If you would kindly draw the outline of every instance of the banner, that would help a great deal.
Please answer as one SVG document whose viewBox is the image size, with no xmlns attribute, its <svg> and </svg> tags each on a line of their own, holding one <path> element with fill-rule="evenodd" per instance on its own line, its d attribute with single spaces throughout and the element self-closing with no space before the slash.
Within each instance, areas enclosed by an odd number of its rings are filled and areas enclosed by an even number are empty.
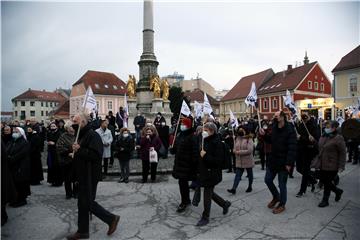
<svg viewBox="0 0 360 240">
<path fill-rule="evenodd" d="M 289 90 L 286 90 L 286 96 L 283 96 L 284 103 L 286 107 L 290 110 L 293 115 L 296 116 L 298 115 L 296 106 L 295 105 L 293 101 L 292 100 L 291 95 Z"/>
<path fill-rule="evenodd" d="M 205 92 L 204 94 L 204 98 L 203 109 L 203 113 L 212 116 L 211 114 L 213 111 L 207 96 Z"/>
<path fill-rule="evenodd" d="M 124 114 L 123 125 L 126 129 L 128 126 L 128 122 L 129 112 L 127 100 L 127 96 L 125 92 L 124 99 Z"/>
<path fill-rule="evenodd" d="M 257 95 L 255 82 L 252 82 L 251 90 L 250 91 L 248 95 L 245 100 L 245 102 L 248 107 L 250 106 L 257 107 Z"/>
<path fill-rule="evenodd" d="M 199 102 L 195 101 L 194 100 L 194 105 L 195 117 L 198 118 L 202 118 L 203 113 L 202 106 Z"/>
<path fill-rule="evenodd" d="M 180 110 L 181 114 L 182 114 L 188 117 L 189 116 L 191 115 L 191 112 L 189 107 L 185 101 L 184 99 L 182 103 L 181 112 Z"/>
<path fill-rule="evenodd" d="M 239 126 L 238 119 L 236 118 L 231 110 L 229 110 L 230 112 L 230 123 L 233 128 L 237 128 Z"/>
<path fill-rule="evenodd" d="M 97 108 L 96 99 L 90 86 L 89 86 L 86 92 L 83 104 L 82 106 L 85 112 L 85 109 L 89 110 L 94 113 L 94 115 L 95 117 L 95 113 L 99 110 Z"/>
</svg>

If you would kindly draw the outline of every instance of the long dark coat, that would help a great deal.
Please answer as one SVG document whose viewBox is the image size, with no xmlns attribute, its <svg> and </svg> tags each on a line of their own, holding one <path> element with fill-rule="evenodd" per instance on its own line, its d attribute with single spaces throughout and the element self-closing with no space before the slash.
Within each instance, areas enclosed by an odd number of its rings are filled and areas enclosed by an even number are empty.
<svg viewBox="0 0 360 240">
<path fill-rule="evenodd" d="M 155 151 L 157 151 L 159 157 L 159 151 L 161 147 L 161 141 L 159 137 L 155 135 L 152 135 L 150 139 L 150 140 L 145 137 L 142 137 L 140 143 L 141 160 L 144 161 L 149 161 L 149 151 L 150 147 L 154 147 Z"/>
<path fill-rule="evenodd" d="M 129 136 L 125 138 L 122 136 L 118 136 L 118 137 L 115 144 L 116 144 L 115 148 L 116 148 L 118 160 L 123 162 L 128 161 L 129 161 L 131 157 L 131 153 L 133 152 L 135 145 L 134 140 L 129 134 Z"/>
<path fill-rule="evenodd" d="M 55 142 L 55 145 L 48 145 L 48 155 L 47 159 L 48 171 L 48 176 L 47 180 L 49 183 L 56 184 L 61 184 L 62 182 L 62 173 L 61 168 L 59 164 L 58 157 L 56 149 L 56 144 L 59 138 L 61 133 L 58 131 L 54 132 L 50 131 L 47 134 L 47 141 L 51 141 Z"/>
<path fill-rule="evenodd" d="M 27 136 L 30 146 L 30 151 L 31 175 L 30 182 L 33 183 L 37 183 L 43 180 L 44 180 L 42 163 L 41 158 L 41 151 L 43 147 L 43 143 L 41 138 L 38 133 L 34 132 Z"/>
<path fill-rule="evenodd" d="M 22 137 L 18 138 L 18 139 L 10 141 L 7 145 L 7 155 L 9 164 L 9 168 L 12 174 L 15 183 L 18 182 L 29 182 L 30 178 L 30 160 L 29 156 L 30 146 L 28 142 Z"/>
</svg>

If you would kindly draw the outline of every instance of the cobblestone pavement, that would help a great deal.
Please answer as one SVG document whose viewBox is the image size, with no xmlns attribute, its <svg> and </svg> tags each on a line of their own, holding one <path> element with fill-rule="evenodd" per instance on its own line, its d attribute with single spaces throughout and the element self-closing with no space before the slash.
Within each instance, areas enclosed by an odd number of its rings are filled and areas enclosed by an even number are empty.
<svg viewBox="0 0 360 240">
<path fill-rule="evenodd" d="M 225 191 L 232 185 L 234 174 L 223 173 L 224 180 L 215 189 L 217 193 L 232 202 L 229 213 L 224 216 L 220 207 L 213 203 L 211 211 L 211 217 L 209 225 L 201 228 L 194 226 L 199 219 L 203 209 L 202 202 L 198 208 L 193 206 L 181 214 L 175 213 L 180 198 L 177 182 L 169 175 L 160 175 L 156 183 L 140 184 L 140 176 L 132 176 L 130 184 L 120 184 L 110 177 L 107 181 L 99 183 L 97 199 L 104 207 L 121 216 L 119 228 L 111 237 L 106 236 L 107 226 L 95 217 L 91 222 L 91 239 L 221 239 L 322 239 L 326 240 L 339 239 L 359 239 L 358 230 L 360 223 L 360 167 L 348 164 L 345 171 L 340 175 L 340 187 L 344 189 L 343 197 L 340 202 L 334 202 L 334 195 L 331 196 L 329 207 L 323 209 L 316 207 L 323 194 L 317 189 L 314 194 L 309 191 L 303 198 L 295 198 L 300 184 L 300 176 L 295 173 L 295 179 L 288 179 L 288 200 L 286 212 L 275 216 L 266 206 L 271 197 L 263 181 L 264 173 L 259 166 L 255 166 L 253 193 L 244 193 L 248 183 L 246 178 L 241 182 L 236 195 L 231 195 Z M 2 239 L 20 240 L 63 239 L 68 234 L 77 230 L 77 213 L 76 200 L 65 200 L 63 187 L 57 188 L 51 187 L 44 183 L 43 185 L 32 187 L 32 194 L 29 198 L 29 205 L 19 208 L 8 208 L 9 221 L 2 229 Z"/>
</svg>

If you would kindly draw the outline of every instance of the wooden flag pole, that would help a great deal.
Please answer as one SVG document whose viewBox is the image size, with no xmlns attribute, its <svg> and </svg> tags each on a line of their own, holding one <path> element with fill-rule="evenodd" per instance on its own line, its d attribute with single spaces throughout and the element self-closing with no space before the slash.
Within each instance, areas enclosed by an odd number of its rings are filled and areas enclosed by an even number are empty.
<svg viewBox="0 0 360 240">
<path fill-rule="evenodd" d="M 180 120 L 181 116 L 181 112 L 180 112 L 177 123 L 174 135 L 174 139 L 172 143 L 171 147 L 172 149 L 176 140 L 177 133 Z"/>
</svg>

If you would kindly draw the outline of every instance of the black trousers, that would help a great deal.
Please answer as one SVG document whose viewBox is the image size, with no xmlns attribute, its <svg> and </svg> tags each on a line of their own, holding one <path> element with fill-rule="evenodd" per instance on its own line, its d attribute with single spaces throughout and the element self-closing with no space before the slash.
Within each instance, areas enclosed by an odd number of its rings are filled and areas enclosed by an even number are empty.
<svg viewBox="0 0 360 240">
<path fill-rule="evenodd" d="M 74 167 L 72 163 L 70 163 L 63 166 L 64 185 L 65 187 L 66 196 L 70 196 L 77 195 L 77 187 L 78 183 L 76 181 L 76 175 Z"/>
<path fill-rule="evenodd" d="M 204 187 L 204 210 L 202 216 L 202 218 L 209 219 L 210 215 L 211 206 L 211 202 L 212 200 L 218 205 L 223 208 L 225 207 L 226 201 L 221 197 L 214 192 L 214 186 L 210 187 Z"/>
<path fill-rule="evenodd" d="M 190 204 L 190 191 L 189 184 L 187 179 L 179 179 L 178 181 L 179 187 L 181 198 L 181 204 Z"/>
<path fill-rule="evenodd" d="M 151 176 L 151 180 L 156 180 L 157 168 L 158 163 L 150 163 L 150 161 L 148 160 L 142 160 L 142 173 L 143 181 L 147 181 L 149 173 L 149 169 L 150 170 Z"/>
<path fill-rule="evenodd" d="M 331 191 L 335 192 L 333 193 L 338 193 L 340 189 L 336 187 L 333 181 L 337 175 L 337 171 L 326 171 L 320 170 L 320 179 L 321 181 L 324 185 L 324 190 L 323 199 L 324 201 L 328 201 Z"/>
<path fill-rule="evenodd" d="M 108 163 L 110 158 L 103 158 L 104 165 L 103 163 L 104 171 L 105 176 L 108 172 Z"/>
<path fill-rule="evenodd" d="M 348 157 L 348 159 L 349 162 L 354 161 L 352 162 L 357 163 L 359 159 L 359 152 L 358 148 L 359 144 L 357 141 L 353 141 L 348 144 L 349 148 Z"/>
<path fill-rule="evenodd" d="M 80 180 L 79 184 L 78 203 L 78 233 L 89 234 L 89 213 L 93 214 L 104 222 L 110 225 L 114 219 L 115 215 L 106 210 L 100 205 L 95 201 L 98 181 L 92 181 L 91 184 L 88 182 L 84 182 Z"/>
</svg>

